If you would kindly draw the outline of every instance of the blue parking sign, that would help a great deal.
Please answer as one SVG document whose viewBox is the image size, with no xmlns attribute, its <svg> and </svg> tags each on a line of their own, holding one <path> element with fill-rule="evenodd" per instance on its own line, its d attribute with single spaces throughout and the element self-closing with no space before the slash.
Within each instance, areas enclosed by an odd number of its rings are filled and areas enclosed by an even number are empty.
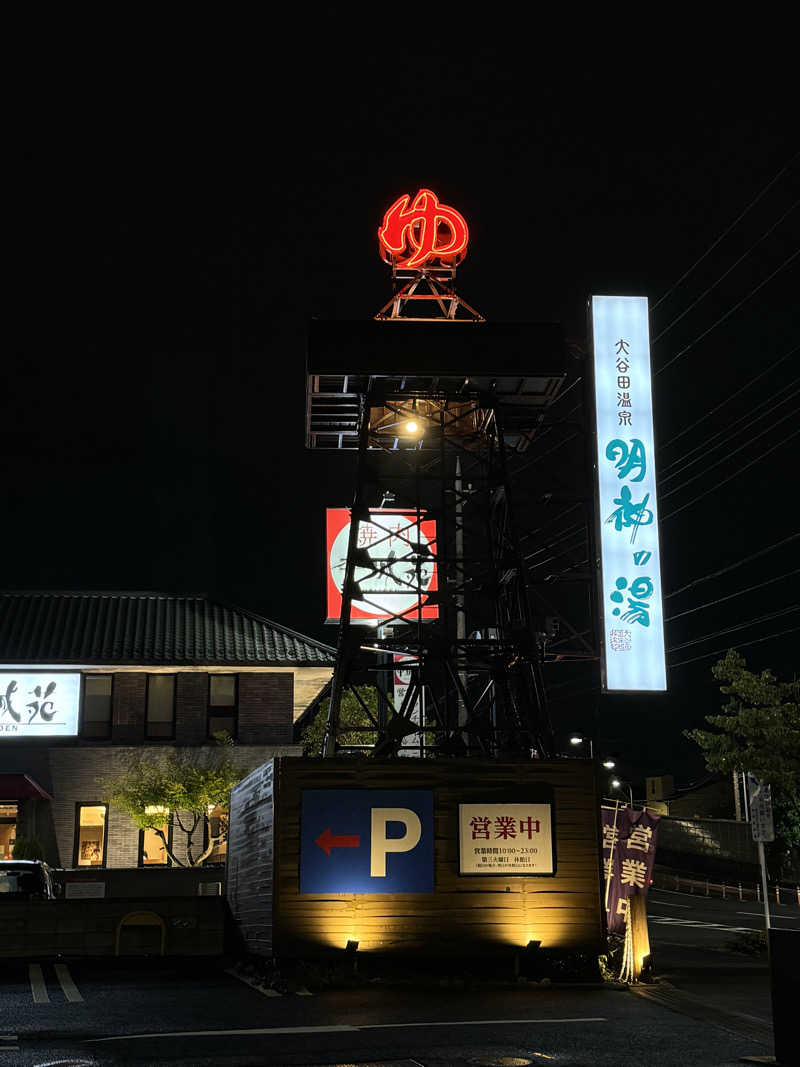
<svg viewBox="0 0 800 1067">
<path fill-rule="evenodd" d="M 424 790 L 303 790 L 301 814 L 300 893 L 429 893 L 434 891 L 434 845 L 433 792 Z"/>
</svg>

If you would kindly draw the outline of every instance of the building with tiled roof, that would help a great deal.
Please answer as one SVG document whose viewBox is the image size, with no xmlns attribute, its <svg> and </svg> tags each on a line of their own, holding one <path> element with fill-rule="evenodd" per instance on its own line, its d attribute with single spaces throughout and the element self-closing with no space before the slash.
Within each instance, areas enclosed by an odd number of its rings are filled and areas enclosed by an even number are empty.
<svg viewBox="0 0 800 1067">
<path fill-rule="evenodd" d="M 47 860 L 58 867 L 163 865 L 167 859 L 156 835 L 138 830 L 127 816 L 108 807 L 98 795 L 98 783 L 135 750 L 157 759 L 165 747 L 200 748 L 214 743 L 212 735 L 224 729 L 236 740 L 230 754 L 246 773 L 274 755 L 301 755 L 294 724 L 329 683 L 335 655 L 334 649 L 252 612 L 202 596 L 110 591 L 77 592 L 11 591 L 0 594 L 0 858 L 10 857 L 16 837 L 37 838 Z"/>
</svg>

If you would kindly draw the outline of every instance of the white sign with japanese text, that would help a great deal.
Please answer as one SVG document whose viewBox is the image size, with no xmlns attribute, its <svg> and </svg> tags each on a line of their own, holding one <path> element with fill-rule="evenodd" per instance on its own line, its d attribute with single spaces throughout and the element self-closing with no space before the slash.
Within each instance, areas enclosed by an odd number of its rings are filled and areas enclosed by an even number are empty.
<svg viewBox="0 0 800 1067">
<path fill-rule="evenodd" d="M 592 305 L 598 482 L 598 518 L 601 558 L 601 614 L 603 633 L 603 688 L 610 691 L 663 691 L 667 689 L 665 657 L 651 385 L 650 347 L 647 297 L 592 296 Z"/>
<path fill-rule="evenodd" d="M 753 840 L 757 842 L 773 842 L 775 838 L 771 791 L 771 786 L 751 774 L 747 774 L 747 780 L 750 811 L 751 829 Z"/>
<path fill-rule="evenodd" d="M 0 740 L 9 738 L 52 737 L 76 736 L 78 731 L 81 685 L 81 673 L 51 672 L 5 671 L 0 673 Z"/>
<path fill-rule="evenodd" d="M 545 803 L 459 804 L 459 845 L 460 853 L 459 874 L 551 875 L 555 873 L 552 830 L 552 805 Z"/>
</svg>

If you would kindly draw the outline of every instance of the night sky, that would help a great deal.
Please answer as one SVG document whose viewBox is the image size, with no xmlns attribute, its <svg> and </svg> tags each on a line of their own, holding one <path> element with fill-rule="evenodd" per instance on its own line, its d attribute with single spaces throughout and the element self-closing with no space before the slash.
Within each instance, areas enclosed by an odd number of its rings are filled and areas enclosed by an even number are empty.
<svg viewBox="0 0 800 1067">
<path fill-rule="evenodd" d="M 662 569 L 667 594 L 796 534 L 798 329 L 798 159 L 779 102 L 792 94 L 781 64 L 707 70 L 684 81 L 624 62 L 539 62 L 485 49 L 458 59 L 406 52 L 388 59 L 328 52 L 322 46 L 221 87 L 219 71 L 200 61 L 162 82 L 54 78 L 24 100 L 12 144 L 13 195 L 6 199 L 12 280 L 2 396 L 4 586 L 13 589 L 152 589 L 213 594 L 324 640 L 335 641 L 335 630 L 323 627 L 323 509 L 352 499 L 352 459 L 304 451 L 305 330 L 308 318 L 370 319 L 390 294 L 390 279 L 377 254 L 375 234 L 385 208 L 399 195 L 427 185 L 466 216 L 472 242 L 458 281 L 463 296 L 491 321 L 561 321 L 570 340 L 586 344 L 586 300 L 592 292 L 643 294 L 651 298 L 656 432 L 660 444 Z M 777 578 L 769 584 L 669 623 L 670 694 L 649 700 L 605 697 L 600 700 L 601 745 L 623 754 L 631 777 L 673 770 L 685 778 L 702 775 L 702 765 L 680 731 L 719 706 L 708 654 L 738 644 L 753 666 L 791 675 L 799 661 L 797 539 L 667 600 L 667 617 Z M 558 731 L 591 727 L 597 667 L 564 673 L 553 709 Z M 745 215 L 676 287 L 680 278 L 747 208 Z M 717 631 L 767 617 L 724 636 Z"/>
</svg>

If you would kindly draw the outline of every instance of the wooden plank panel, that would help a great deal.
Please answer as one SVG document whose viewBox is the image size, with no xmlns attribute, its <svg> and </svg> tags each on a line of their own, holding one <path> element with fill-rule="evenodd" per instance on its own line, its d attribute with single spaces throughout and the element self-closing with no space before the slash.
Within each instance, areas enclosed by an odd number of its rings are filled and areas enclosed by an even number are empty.
<svg viewBox="0 0 800 1067">
<path fill-rule="evenodd" d="M 276 855 L 276 939 L 285 953 L 344 947 L 345 940 L 355 937 L 366 950 L 371 946 L 435 950 L 437 944 L 468 951 L 478 944 L 520 946 L 533 936 L 546 946 L 569 947 L 597 945 L 602 933 L 597 794 L 591 763 L 578 760 L 506 764 L 471 760 L 414 761 L 332 760 L 282 760 L 278 761 L 278 847 Z M 435 892 L 431 894 L 299 894 L 300 812 L 302 789 L 324 789 L 430 789 L 435 791 Z M 539 786 L 553 788 L 557 869 L 554 877 L 488 876 L 460 876 L 458 872 L 458 803 L 506 800 Z"/>
</svg>

